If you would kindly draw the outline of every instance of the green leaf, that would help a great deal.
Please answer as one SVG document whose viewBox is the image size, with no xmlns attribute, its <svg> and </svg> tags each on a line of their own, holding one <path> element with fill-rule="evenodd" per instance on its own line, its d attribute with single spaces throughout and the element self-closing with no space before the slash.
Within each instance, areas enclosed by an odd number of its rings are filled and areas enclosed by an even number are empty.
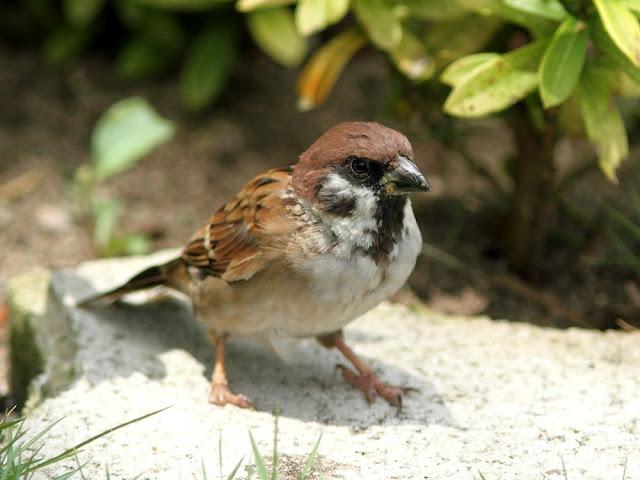
<svg viewBox="0 0 640 480">
<path fill-rule="evenodd" d="M 265 464 L 263 459 L 258 449 L 255 441 L 253 436 L 251 432 L 249 432 L 250 439 L 251 445 L 254 455 L 257 470 L 260 480 L 268 480 L 269 478 Z"/>
<path fill-rule="evenodd" d="M 453 90 L 445 102 L 444 109 L 449 114 L 462 117 L 476 117 L 500 111 L 514 104 L 534 90 L 538 84 L 538 64 L 548 43 L 547 41 L 541 40 L 527 45 L 509 53 L 487 61 L 483 64 L 470 72 Z"/>
<path fill-rule="evenodd" d="M 628 156 L 628 143 L 625 125 L 612 96 L 610 78 L 609 73 L 601 69 L 585 68 L 579 84 L 578 94 L 581 108 L 581 114 L 587 135 L 598 151 L 599 157 L 599 165 L 607 177 L 612 181 L 616 181 L 616 170 L 621 161 Z"/>
<path fill-rule="evenodd" d="M 623 54 L 613 42 L 605 30 L 601 22 L 596 22 L 591 31 L 591 36 L 595 44 L 602 54 L 598 59 L 600 65 L 613 69 L 618 68 L 628 75 L 632 79 L 640 85 L 640 68 L 633 63 L 627 56 Z"/>
<path fill-rule="evenodd" d="M 296 0 L 239 0 L 236 4 L 236 10 L 243 12 L 248 12 L 256 9 L 265 8 L 269 8 L 283 6 L 292 4 L 296 3 Z"/>
<path fill-rule="evenodd" d="M 122 239 L 122 252 L 127 255 L 143 255 L 149 253 L 151 246 L 151 241 L 148 236 L 141 234 L 126 234 Z"/>
<path fill-rule="evenodd" d="M 487 16 L 495 16 L 524 27 L 528 30 L 537 38 L 541 38 L 551 35 L 555 28 L 558 22 L 539 16 L 535 16 L 528 12 L 520 6 L 520 9 L 506 4 L 504 0 L 455 0 L 470 11 Z M 531 9 L 531 3 L 540 3 L 536 2 L 521 1 L 520 4 L 528 4 Z"/>
<path fill-rule="evenodd" d="M 433 59 L 427 51 L 423 43 L 408 29 L 404 29 L 402 35 L 402 40 L 398 45 L 389 51 L 389 55 L 396 66 L 406 77 L 417 83 L 424 81 L 431 77 L 435 70 L 435 63 Z"/>
<path fill-rule="evenodd" d="M 629 77 L 627 74 L 622 71 L 618 70 L 613 72 L 612 81 L 612 91 L 614 95 L 621 97 L 640 97 L 640 85 Z"/>
<path fill-rule="evenodd" d="M 127 79 L 148 79 L 168 71 L 177 61 L 185 42 L 185 36 L 180 23 L 174 15 L 160 11 L 147 12 L 142 23 L 138 28 L 136 34 L 123 48 L 116 59 L 116 69 L 119 75 Z"/>
<path fill-rule="evenodd" d="M 449 21 L 438 22 L 430 26 L 425 35 L 425 43 L 429 52 L 433 53 L 439 68 L 447 66 L 452 62 L 466 55 L 482 50 L 503 24 L 502 20 L 496 17 L 469 14 L 463 17 Z"/>
<path fill-rule="evenodd" d="M 506 6 L 529 15 L 558 22 L 563 21 L 568 15 L 561 2 L 557 0 L 503 0 L 503 2 Z"/>
<path fill-rule="evenodd" d="M 443 83 L 453 87 L 462 82 L 464 78 L 474 70 L 488 61 L 499 57 L 500 55 L 496 53 L 480 53 L 466 56 L 449 65 L 441 74 L 440 79 Z"/>
<path fill-rule="evenodd" d="M 158 45 L 143 36 L 139 36 L 134 38 L 126 45 L 118 55 L 115 61 L 115 66 L 117 74 L 126 79 L 136 80 L 153 78 L 167 71 L 174 63 L 175 55 L 169 54 L 164 54 Z"/>
<path fill-rule="evenodd" d="M 298 31 L 304 35 L 307 36 L 322 30 L 329 26 L 338 22 L 346 15 L 349 7 L 349 0 L 299 0 L 298 4 L 295 11 L 295 21 Z"/>
<path fill-rule="evenodd" d="M 63 6 L 64 8 L 65 16 L 70 23 L 75 26 L 85 26 L 94 21 L 104 6 L 105 0 L 64 0 Z"/>
<path fill-rule="evenodd" d="M 103 200 L 95 203 L 93 212 L 94 220 L 93 243 L 102 253 L 107 253 L 115 236 L 115 229 L 124 207 L 123 203 L 118 200 L 114 199 L 112 200 Z"/>
<path fill-rule="evenodd" d="M 144 99 L 137 97 L 132 97 L 120 101 L 113 105 L 100 117 L 93 131 L 91 140 L 92 146 L 92 153 L 97 180 L 103 180 L 129 168 L 144 156 L 173 136 L 174 128 L 172 123 L 158 115 Z"/>
<path fill-rule="evenodd" d="M 299 480 L 307 480 L 311 472 L 311 470 L 315 461 L 322 437 L 321 433 L 312 450 L 309 455 L 302 471 L 299 475 Z"/>
<path fill-rule="evenodd" d="M 387 0 L 353 0 L 353 8 L 356 16 L 363 27 L 372 43 L 380 49 L 387 51 L 397 47 L 401 40 L 402 34 L 402 27 L 396 6 Z"/>
<path fill-rule="evenodd" d="M 640 0 L 620 0 L 620 4 L 621 3 L 635 14 L 638 15 L 640 14 Z"/>
<path fill-rule="evenodd" d="M 236 56 L 238 38 L 235 24 L 231 22 L 216 22 L 204 28 L 200 31 L 187 51 L 181 73 L 180 84 L 182 102 L 186 109 L 193 112 L 201 111 L 212 104 L 222 92 L 230 77 Z"/>
<path fill-rule="evenodd" d="M 306 39 L 296 30 L 292 11 L 285 6 L 251 11 L 246 17 L 249 30 L 257 44 L 270 56 L 276 61 L 287 67 L 294 67 L 299 65 L 305 57 L 308 48 Z"/>
<path fill-rule="evenodd" d="M 188 10 L 194 10 L 194 11 L 210 9 L 211 7 L 229 5 L 233 0 L 129 0 L 139 4 L 164 9 L 181 11 Z"/>
<path fill-rule="evenodd" d="M 415 17 L 438 21 L 450 20 L 464 16 L 466 12 L 458 2 L 449 0 L 402 0 L 401 3 L 407 10 L 410 18 Z"/>
<path fill-rule="evenodd" d="M 540 93 L 545 108 L 556 106 L 565 101 L 575 89 L 581 74 L 586 55 L 588 32 L 585 24 L 573 17 L 568 17 L 561 25 L 555 33 L 542 59 L 540 66 Z"/>
<path fill-rule="evenodd" d="M 640 66 L 640 24 L 633 14 L 618 0 L 593 0 L 605 28 L 608 34 L 615 44 L 635 66 Z"/>
<path fill-rule="evenodd" d="M 82 51 L 88 43 L 90 38 L 90 30 L 83 28 L 75 28 L 64 26 L 53 31 L 46 39 L 44 45 L 43 54 L 46 61 L 51 65 L 60 66 L 68 63 Z"/>
</svg>

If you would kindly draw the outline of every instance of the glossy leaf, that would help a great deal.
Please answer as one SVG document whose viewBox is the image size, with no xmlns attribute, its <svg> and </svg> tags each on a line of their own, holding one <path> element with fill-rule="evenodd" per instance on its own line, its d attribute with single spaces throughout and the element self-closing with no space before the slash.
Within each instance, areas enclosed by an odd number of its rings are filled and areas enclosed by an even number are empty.
<svg viewBox="0 0 640 480">
<path fill-rule="evenodd" d="M 506 4 L 504 0 L 455 0 L 469 10 L 477 13 L 481 15 L 494 16 L 503 19 L 521 26 L 530 31 L 535 37 L 540 38 L 551 35 L 555 29 L 557 22 L 539 16 L 535 16 L 519 8 L 515 8 Z"/>
<path fill-rule="evenodd" d="M 317 50 L 306 63 L 300 75 L 298 83 L 298 107 L 303 111 L 309 110 L 324 102 L 326 98 L 332 89 L 348 61 L 367 43 L 364 35 L 355 29 L 350 29 L 338 35 Z"/>
<path fill-rule="evenodd" d="M 635 14 L 640 16 L 640 0 L 620 0 L 621 3 L 627 8 Z"/>
<path fill-rule="evenodd" d="M 433 54 L 439 69 L 464 56 L 481 50 L 490 41 L 494 34 L 503 24 L 502 20 L 496 17 L 469 14 L 461 18 L 450 21 L 436 23 L 429 27 L 425 35 L 425 43 L 428 50 Z"/>
<path fill-rule="evenodd" d="M 138 97 L 132 97 L 120 101 L 109 108 L 99 119 L 92 133 L 92 154 L 97 180 L 103 180 L 129 168 L 145 155 L 172 137 L 174 133 L 173 124 L 156 113 L 154 109 L 143 99 Z"/>
<path fill-rule="evenodd" d="M 338 22 L 346 15 L 349 7 L 349 0 L 299 0 L 298 4 L 295 11 L 295 20 L 297 28 L 303 35 L 307 36 L 322 30 L 329 26 Z"/>
<path fill-rule="evenodd" d="M 618 0 L 593 0 L 606 31 L 615 44 L 635 66 L 640 66 L 640 24 L 633 14 Z"/>
<path fill-rule="evenodd" d="M 199 111 L 211 105 L 221 93 L 229 80 L 236 57 L 237 43 L 237 32 L 234 24 L 218 22 L 208 26 L 200 32 L 187 52 L 184 64 L 182 69 L 180 82 L 182 102 L 187 109 L 194 112 Z"/>
<path fill-rule="evenodd" d="M 398 46 L 389 51 L 389 55 L 396 66 L 407 78 L 417 83 L 425 80 L 431 77 L 435 70 L 435 63 L 433 59 L 427 51 L 423 43 L 410 31 L 405 29 L 402 34 L 402 39 Z"/>
<path fill-rule="evenodd" d="M 573 17 L 568 17 L 561 25 L 555 33 L 542 59 L 540 66 L 540 93 L 545 108 L 556 106 L 566 100 L 574 90 L 578 82 L 585 61 L 588 35 L 586 25 L 582 22 Z"/>
<path fill-rule="evenodd" d="M 257 44 L 270 56 L 276 61 L 285 66 L 290 67 L 298 66 L 304 58 L 308 49 L 307 40 L 296 30 L 293 14 L 290 9 L 283 7 L 253 10 L 246 17 L 249 30 Z"/>
<path fill-rule="evenodd" d="M 218 5 L 227 5 L 233 2 L 230 0 L 131 0 L 138 4 L 164 9 L 180 11 L 191 10 L 197 11 L 198 10 L 205 10 Z"/>
<path fill-rule="evenodd" d="M 640 84 L 640 67 L 636 66 L 626 55 L 622 53 L 609 36 L 600 22 L 596 22 L 591 31 L 591 36 L 598 49 L 604 54 L 597 59 L 601 65 L 609 66 L 613 69 L 618 68 L 621 70 L 637 83 Z"/>
<path fill-rule="evenodd" d="M 612 96 L 610 79 L 607 73 L 597 69 L 586 68 L 581 78 L 578 93 L 581 109 L 581 114 L 588 137 L 597 149 L 599 157 L 599 165 L 607 177 L 612 181 L 616 181 L 616 170 L 622 160 L 628 156 L 628 143 L 625 125 Z"/>
<path fill-rule="evenodd" d="M 71 25 L 80 26 L 86 26 L 95 19 L 104 5 L 105 0 L 64 0 L 63 6 L 64 8 L 65 16 Z"/>
<path fill-rule="evenodd" d="M 568 15 L 561 2 L 557 0 L 503 0 L 503 2 L 506 6 L 529 15 L 545 19 L 559 22 L 564 20 Z"/>
<path fill-rule="evenodd" d="M 406 9 L 409 17 L 417 17 L 436 21 L 451 20 L 465 15 L 466 11 L 458 2 L 450 0 L 402 0 L 401 3 Z"/>
<path fill-rule="evenodd" d="M 477 68 L 489 61 L 498 58 L 500 55 L 496 53 L 492 53 L 480 53 L 466 56 L 453 63 L 442 72 L 440 79 L 442 82 L 452 87 L 462 82 L 464 78 Z"/>
<path fill-rule="evenodd" d="M 353 0 L 353 8 L 361 26 L 363 27 L 372 43 L 379 48 L 387 51 L 397 47 L 401 40 L 402 34 L 402 27 L 396 6 L 388 0 Z"/>
<path fill-rule="evenodd" d="M 444 106 L 445 111 L 453 115 L 463 117 L 471 117 L 480 116 L 500 111 L 514 104 L 534 90 L 538 85 L 538 78 L 537 71 L 539 62 L 547 45 L 548 41 L 538 41 L 520 48 L 509 53 L 487 61 L 464 78 L 453 90 L 447 99 Z"/>
<path fill-rule="evenodd" d="M 236 4 L 236 10 L 243 12 L 248 12 L 256 9 L 265 8 L 269 8 L 283 6 L 292 4 L 296 3 L 296 0 L 239 0 Z"/>
</svg>

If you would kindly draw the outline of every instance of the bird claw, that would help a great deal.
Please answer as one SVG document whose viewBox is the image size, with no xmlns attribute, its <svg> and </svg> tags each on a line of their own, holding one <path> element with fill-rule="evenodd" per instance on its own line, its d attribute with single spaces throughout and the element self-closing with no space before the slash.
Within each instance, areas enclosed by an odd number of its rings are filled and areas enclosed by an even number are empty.
<svg viewBox="0 0 640 480">
<path fill-rule="evenodd" d="M 372 403 L 375 399 L 376 394 L 398 409 L 399 414 L 402 409 L 402 399 L 405 394 L 418 391 L 416 388 L 391 386 L 381 381 L 373 371 L 362 373 L 358 373 L 343 365 L 339 364 L 335 367 L 340 370 L 346 382 L 363 392 L 368 403 Z"/>
<path fill-rule="evenodd" d="M 251 409 L 256 409 L 253 404 L 245 395 L 232 393 L 228 385 L 229 384 L 213 384 L 211 387 L 211 391 L 209 397 L 209 403 L 221 406 L 229 404 L 234 405 L 240 408 Z"/>
</svg>

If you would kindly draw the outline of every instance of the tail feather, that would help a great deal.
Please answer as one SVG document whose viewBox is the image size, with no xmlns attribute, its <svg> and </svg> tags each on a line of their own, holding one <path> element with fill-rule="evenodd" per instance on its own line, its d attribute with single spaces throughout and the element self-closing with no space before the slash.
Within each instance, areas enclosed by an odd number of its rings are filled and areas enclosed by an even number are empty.
<svg viewBox="0 0 640 480">
<path fill-rule="evenodd" d="M 175 288 L 173 280 L 179 270 L 185 268 L 181 259 L 177 258 L 163 264 L 150 267 L 137 274 L 122 285 L 106 292 L 99 293 L 78 302 L 76 306 L 81 308 L 94 305 L 100 303 L 112 303 L 127 294 L 142 290 L 164 285 Z"/>
</svg>

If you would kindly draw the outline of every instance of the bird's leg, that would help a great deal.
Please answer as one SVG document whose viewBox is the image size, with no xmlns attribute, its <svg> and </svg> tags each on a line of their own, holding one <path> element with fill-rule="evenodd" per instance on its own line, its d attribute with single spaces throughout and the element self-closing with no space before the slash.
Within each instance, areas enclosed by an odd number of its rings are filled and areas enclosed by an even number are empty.
<svg viewBox="0 0 640 480">
<path fill-rule="evenodd" d="M 216 405 L 222 406 L 227 404 L 231 404 L 243 408 L 254 408 L 254 406 L 247 397 L 241 394 L 235 394 L 230 390 L 225 370 L 224 359 L 224 352 L 225 342 L 227 338 L 227 334 L 219 335 L 215 334 L 213 331 L 209 331 L 209 336 L 212 342 L 215 346 L 216 358 L 214 370 L 212 377 L 211 390 L 209 398 L 209 402 Z"/>
<path fill-rule="evenodd" d="M 366 400 L 370 403 L 373 401 L 375 395 L 379 395 L 392 405 L 401 408 L 403 395 L 414 389 L 391 386 L 381 381 L 370 366 L 365 362 L 346 344 L 341 331 L 316 338 L 324 346 L 328 348 L 337 348 L 352 365 L 356 371 L 342 365 L 338 365 L 344 378 L 348 383 L 364 392 Z"/>
</svg>

